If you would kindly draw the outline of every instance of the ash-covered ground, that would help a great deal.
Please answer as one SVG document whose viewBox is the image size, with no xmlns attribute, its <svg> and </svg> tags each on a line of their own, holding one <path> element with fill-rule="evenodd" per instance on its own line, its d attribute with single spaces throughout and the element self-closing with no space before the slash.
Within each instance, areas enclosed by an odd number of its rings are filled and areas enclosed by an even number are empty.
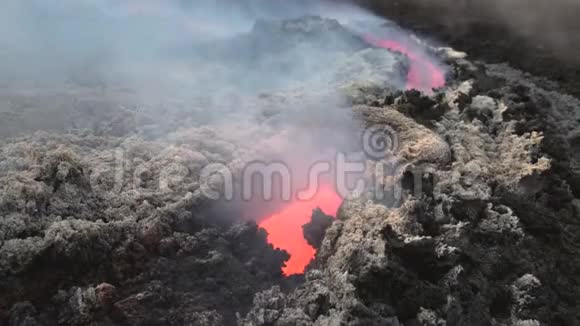
<svg viewBox="0 0 580 326">
<path fill-rule="evenodd" d="M 336 20 L 308 17 L 302 19 L 257 23 L 251 32 L 239 37 L 195 44 L 189 64 L 198 69 L 191 89 L 165 100 L 164 94 L 176 94 L 175 89 L 163 85 L 177 85 L 191 77 L 179 74 L 141 85 L 138 91 L 82 76 L 61 86 L 29 88 L 3 87 L 0 156 L 0 324 L 5 325 L 414 325 L 580 325 L 580 266 L 578 258 L 580 236 L 579 163 L 575 149 L 579 145 L 580 101 L 562 92 L 559 84 L 498 64 L 473 63 L 465 54 L 444 48 L 425 50 L 448 67 L 448 85 L 426 96 L 416 91 L 402 91 L 410 61 L 405 55 L 373 47 Z M 377 185 L 349 195 L 333 222 L 316 211 L 305 238 L 320 249 L 303 277 L 285 277 L 280 269 L 289 255 L 267 243 L 266 233 L 255 224 L 264 213 L 237 201 L 212 200 L 207 189 L 224 189 L 223 180 L 203 177 L 211 163 L 239 175 L 246 163 L 259 159 L 301 160 L 326 158 L 326 149 L 364 153 L 357 137 L 362 129 L 387 124 L 398 136 L 397 152 L 363 158 L 369 167 L 366 176 L 382 179 Z M 391 176 L 378 175 L 377 167 L 387 164 L 400 168 Z M 400 198 L 392 192 L 391 184 L 402 184 Z M 223 85 L 216 96 L 215 83 Z"/>
</svg>

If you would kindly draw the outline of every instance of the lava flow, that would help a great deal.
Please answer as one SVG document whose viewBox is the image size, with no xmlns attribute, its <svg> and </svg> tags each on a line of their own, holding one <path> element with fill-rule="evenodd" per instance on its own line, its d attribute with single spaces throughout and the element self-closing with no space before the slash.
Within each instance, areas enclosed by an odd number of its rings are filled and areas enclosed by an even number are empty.
<svg viewBox="0 0 580 326">
<path fill-rule="evenodd" d="M 286 250 L 291 256 L 283 270 L 285 275 L 299 274 L 304 272 L 305 267 L 315 256 L 315 249 L 308 244 L 303 235 L 302 226 L 310 221 L 312 210 L 318 207 L 326 214 L 335 216 L 342 199 L 331 187 L 325 187 L 319 190 L 315 197 L 307 201 L 296 201 L 288 205 L 280 212 L 265 218 L 259 225 L 268 232 L 268 241 L 275 247 Z M 406 88 L 419 90 L 429 94 L 435 88 L 443 87 L 445 83 L 444 72 L 433 63 L 427 57 L 409 49 L 410 48 L 397 41 L 380 39 L 370 36 L 364 36 L 365 41 L 374 46 L 400 52 L 409 58 L 410 66 L 408 71 Z"/>
<path fill-rule="evenodd" d="M 410 65 L 407 77 L 407 81 L 406 88 L 419 90 L 428 93 L 432 92 L 432 88 L 439 88 L 445 86 L 445 81 L 444 72 L 435 64 L 430 61 L 426 56 L 413 51 L 407 46 L 397 41 L 380 39 L 367 35 L 364 37 L 365 41 L 374 46 L 383 48 L 402 53 L 409 59 Z"/>
<path fill-rule="evenodd" d="M 329 186 L 323 186 L 312 199 L 301 201 L 297 200 L 289 204 L 279 212 L 268 217 L 260 223 L 260 227 L 264 228 L 268 233 L 268 241 L 275 247 L 286 250 L 291 256 L 283 270 L 285 275 L 299 274 L 303 273 L 306 266 L 314 257 L 315 253 L 315 249 L 308 244 L 304 237 L 302 227 L 309 222 L 312 215 L 312 211 L 318 207 L 322 210 L 325 214 L 335 216 L 343 199 Z"/>
</svg>

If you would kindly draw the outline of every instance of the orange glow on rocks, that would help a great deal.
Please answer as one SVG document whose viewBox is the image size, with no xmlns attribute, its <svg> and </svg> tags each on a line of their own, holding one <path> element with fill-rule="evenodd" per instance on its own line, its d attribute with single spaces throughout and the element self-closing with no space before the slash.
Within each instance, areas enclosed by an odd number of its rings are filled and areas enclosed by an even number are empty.
<svg viewBox="0 0 580 326">
<path fill-rule="evenodd" d="M 265 229 L 268 233 L 268 240 L 273 246 L 287 251 L 291 256 L 283 270 L 285 275 L 299 274 L 303 273 L 306 266 L 315 256 L 315 249 L 308 244 L 304 237 L 302 226 L 310 222 L 312 211 L 318 207 L 326 214 L 336 216 L 339 207 L 342 202 L 342 198 L 329 186 L 323 186 L 312 199 L 301 201 L 297 200 L 287 205 L 280 211 L 268 217 L 261 222 L 259 226 Z"/>
</svg>

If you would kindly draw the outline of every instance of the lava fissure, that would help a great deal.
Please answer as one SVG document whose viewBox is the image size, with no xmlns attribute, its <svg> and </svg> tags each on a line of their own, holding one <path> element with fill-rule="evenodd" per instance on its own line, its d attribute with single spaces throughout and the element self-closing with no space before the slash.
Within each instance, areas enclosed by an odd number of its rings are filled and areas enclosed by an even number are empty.
<svg viewBox="0 0 580 326">
<path fill-rule="evenodd" d="M 283 272 L 286 276 L 303 273 L 305 268 L 314 257 L 316 252 L 314 248 L 304 238 L 302 226 L 310 222 L 313 210 L 320 208 L 326 215 L 336 216 L 339 207 L 342 202 L 342 198 L 336 193 L 332 187 L 322 187 L 317 193 L 314 198 L 307 200 L 295 200 L 280 211 L 268 217 L 261 222 L 259 226 L 265 229 L 268 233 L 268 241 L 275 247 L 285 250 L 290 254 L 290 258 L 283 268 Z"/>
</svg>

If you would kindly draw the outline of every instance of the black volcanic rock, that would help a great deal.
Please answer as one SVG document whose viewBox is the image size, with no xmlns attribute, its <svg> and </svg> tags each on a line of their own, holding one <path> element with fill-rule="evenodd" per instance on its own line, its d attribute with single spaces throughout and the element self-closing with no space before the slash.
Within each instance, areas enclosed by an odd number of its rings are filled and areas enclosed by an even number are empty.
<svg viewBox="0 0 580 326">
<path fill-rule="evenodd" d="M 317 249 L 319 248 L 324 237 L 326 230 L 332 223 L 334 217 L 324 214 L 320 208 L 318 208 L 313 211 L 312 216 L 310 222 L 302 226 L 304 235 L 304 237 L 311 246 Z"/>
</svg>

